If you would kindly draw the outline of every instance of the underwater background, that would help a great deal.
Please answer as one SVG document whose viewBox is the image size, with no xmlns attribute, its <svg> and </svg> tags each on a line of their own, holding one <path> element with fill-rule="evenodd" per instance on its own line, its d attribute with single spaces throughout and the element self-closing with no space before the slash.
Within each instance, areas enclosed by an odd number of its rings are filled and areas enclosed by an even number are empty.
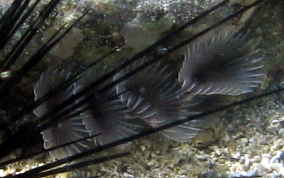
<svg viewBox="0 0 284 178">
<path fill-rule="evenodd" d="M 102 153 L 94 154 L 94 158 L 109 155 L 110 153 L 131 152 L 127 156 L 91 166 L 71 170 L 65 173 L 48 177 L 123 177 L 127 178 L 142 177 L 195 177 L 199 178 L 244 177 L 263 177 L 280 178 L 284 176 L 284 154 L 283 150 L 284 142 L 284 118 L 283 114 L 284 94 L 280 92 L 206 117 L 206 124 L 201 124 L 196 136 L 187 142 L 179 142 L 171 140 L 159 133 L 150 135 L 118 146 Z M 28 57 L 42 45 L 64 24 L 68 24 L 81 17 L 85 10 L 90 8 L 89 12 L 81 19 L 23 79 L 11 92 L 10 98 L 0 101 L 1 113 L 12 112 L 17 108 L 26 106 L 34 101 L 34 90 L 44 71 L 52 71 L 63 70 L 73 72 L 84 68 L 113 49 L 118 48 L 92 69 L 103 75 L 107 71 L 141 51 L 202 12 L 222 1 L 216 0 L 151 0 L 147 1 L 133 0 L 62 0 L 51 15 L 40 29 L 11 70 L 12 72 L 21 66 Z M 221 96 L 214 100 L 208 99 L 209 104 L 218 105 L 218 101 L 228 103 L 246 98 L 284 86 L 284 37 L 284 2 L 280 0 L 266 0 L 256 7 L 245 12 L 197 39 L 193 43 L 198 44 L 214 35 L 239 32 L 244 35 L 246 39 L 253 41 L 252 48 L 261 50 L 263 68 L 261 82 L 252 92 L 236 96 L 225 97 Z M 213 12 L 185 30 L 157 50 L 158 54 L 215 23 L 230 14 L 255 1 L 253 0 L 231 0 L 227 5 Z M 0 167 L 0 176 L 18 174 L 61 158 L 46 154 Z M 25 30 L 29 28 L 29 23 L 38 16 L 36 9 L 16 33 L 10 43 L 1 51 L 0 58 L 5 58 L 18 38 L 24 35 Z M 165 57 L 170 69 L 178 72 L 186 48 L 183 47 Z M 26 153 L 31 153 L 43 149 L 44 140 L 40 132 L 33 137 L 39 144 L 31 145 L 25 149 L 19 149 L 7 157 L 13 158 Z M 0 4 L 1 14 L 10 6 L 12 1 L 2 0 Z M 22 122 L 37 118 L 37 112 L 25 116 Z M 43 7 L 49 1 L 42 0 L 37 8 Z M 146 54 L 148 58 L 154 57 L 155 53 Z M 6 134 L 1 134 L 1 140 L 5 139 Z M 200 110 L 207 111 L 206 105 Z"/>
</svg>

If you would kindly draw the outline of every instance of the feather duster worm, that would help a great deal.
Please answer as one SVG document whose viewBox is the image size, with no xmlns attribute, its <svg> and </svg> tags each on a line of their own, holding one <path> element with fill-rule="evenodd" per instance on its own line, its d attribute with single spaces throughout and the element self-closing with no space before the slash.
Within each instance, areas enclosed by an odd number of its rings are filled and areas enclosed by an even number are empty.
<svg viewBox="0 0 284 178">
<path fill-rule="evenodd" d="M 102 134 L 94 138 L 94 142 L 97 144 L 104 144 L 112 142 L 126 137 L 135 134 L 139 126 L 138 122 L 133 122 L 133 118 L 129 117 L 129 110 L 121 103 L 117 94 L 115 88 L 109 90 L 102 93 L 96 92 L 96 91 L 90 94 L 88 101 L 83 107 L 83 109 L 87 110 L 80 115 L 86 127 L 90 132 L 91 135 Z M 90 72 L 88 75 L 82 78 L 77 82 L 75 84 L 75 88 L 74 93 L 76 94 L 98 78 L 98 73 Z"/>
<path fill-rule="evenodd" d="M 173 72 L 165 65 L 160 63 L 153 67 L 149 67 L 134 76 L 127 81 L 117 85 L 117 89 L 118 93 L 122 93 L 120 96 L 121 102 L 127 106 L 132 111 L 134 115 L 140 118 L 151 126 L 155 128 L 189 116 L 198 113 L 194 111 L 190 111 L 190 107 L 198 103 L 200 101 L 188 102 L 185 99 L 186 90 L 182 89 L 178 81 L 176 81 Z M 204 124 L 202 119 L 193 121 L 161 131 L 161 133 L 165 136 L 173 140 L 184 142 L 190 141 L 200 130 L 202 125 Z"/>
<path fill-rule="evenodd" d="M 55 126 L 41 132 L 43 136 L 44 144 L 45 149 L 60 145 L 86 137 L 89 135 L 89 131 L 86 129 L 82 119 L 80 116 L 76 116 L 67 120 L 60 122 Z M 57 87 L 69 78 L 71 72 L 61 71 L 52 71 L 50 70 L 43 73 L 35 86 L 34 91 L 36 100 L 42 97 L 55 87 Z M 72 85 L 60 92 L 55 96 L 45 102 L 34 110 L 34 112 L 39 118 L 45 114 L 50 111 L 53 107 L 57 106 L 67 99 L 73 95 L 74 86 Z M 60 159 L 65 157 L 70 156 L 83 151 L 89 148 L 88 140 L 80 141 L 56 150 L 49 152 L 53 157 Z"/>
<path fill-rule="evenodd" d="M 222 95 L 237 95 L 253 91 L 261 82 L 261 58 L 258 51 L 246 55 L 249 51 L 251 43 L 245 43 L 244 36 L 239 35 L 227 34 L 224 35 L 220 34 L 209 39 L 209 40 L 194 46 L 187 52 L 177 80 L 175 71 L 171 70 L 168 65 L 162 62 L 152 65 L 132 76 L 128 79 L 119 83 L 113 88 L 106 91 L 100 92 L 99 88 L 94 88 L 92 92 L 77 100 L 77 103 L 86 97 L 88 97 L 87 103 L 83 105 L 80 109 L 84 111 L 75 120 L 80 121 L 80 125 L 84 134 L 94 135 L 101 134 L 93 140 L 95 144 L 106 144 L 126 137 L 135 134 L 143 121 L 154 128 L 162 126 L 208 110 L 216 108 L 224 103 Z M 212 116 L 190 121 L 186 123 L 163 130 L 161 134 L 173 140 L 181 142 L 188 142 L 213 121 L 220 117 L 223 113 L 219 113 Z M 46 112 L 53 105 L 57 103 L 61 103 L 64 98 L 70 97 L 70 93 L 76 94 L 83 90 L 100 76 L 98 71 L 93 71 L 74 83 L 74 88 L 70 87 L 58 95 L 56 101 L 50 101 L 45 103 L 34 111 L 39 116 Z M 75 133 L 72 126 L 63 131 L 58 126 L 43 132 L 46 146 L 50 141 L 51 135 L 61 138 L 53 145 L 63 144 L 66 140 L 73 141 L 66 136 L 72 136 L 69 132 Z M 45 85 L 43 81 L 48 75 L 44 73 L 34 90 L 36 94 L 40 91 L 45 91 L 41 96 L 53 87 Z M 114 80 L 118 79 L 124 75 L 137 67 L 137 63 L 126 69 L 126 70 L 115 75 Z M 63 74 L 54 81 L 54 85 L 58 85 L 58 82 L 68 78 L 67 74 L 62 79 Z M 70 119 L 61 123 L 67 122 L 76 126 L 74 119 Z M 68 153 L 70 154 L 74 153 L 69 148 Z M 62 142 L 62 138 L 66 139 Z M 79 152 L 79 148 L 75 148 Z"/>
<path fill-rule="evenodd" d="M 214 35 L 206 41 L 192 45 L 192 47 L 187 49 L 182 67 L 179 73 L 179 81 L 182 82 L 182 87 L 194 94 L 201 94 L 208 95 L 212 94 L 235 95 L 251 92 L 261 83 L 263 74 L 260 70 L 263 67 L 261 63 L 262 58 L 258 49 L 250 54 L 249 51 L 252 47 L 252 41 L 247 42 L 244 35 L 238 35 L 231 33 L 219 33 L 218 35 Z"/>
</svg>

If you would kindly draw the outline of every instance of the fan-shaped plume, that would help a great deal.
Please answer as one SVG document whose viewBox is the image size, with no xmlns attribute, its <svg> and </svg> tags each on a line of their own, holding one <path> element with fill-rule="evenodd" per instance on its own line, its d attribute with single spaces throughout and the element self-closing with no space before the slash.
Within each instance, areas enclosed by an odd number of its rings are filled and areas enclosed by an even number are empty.
<svg viewBox="0 0 284 178">
<path fill-rule="evenodd" d="M 165 64 L 160 63 L 154 66 L 150 67 L 136 74 L 127 81 L 117 85 L 117 89 L 118 93 L 122 93 L 120 96 L 121 101 L 134 113 L 132 114 L 141 118 L 152 127 L 156 127 L 161 126 L 186 117 L 197 113 L 188 109 L 197 103 L 185 100 L 186 91 L 182 89 L 179 83 L 175 79 L 174 75 Z M 202 123 L 202 119 L 197 121 L 194 121 L 167 129 L 161 132 L 162 134 L 171 139 L 183 142 L 188 141 L 197 134 L 200 129 L 199 127 Z M 124 74 L 120 73 L 116 77 L 122 76 Z"/>
<path fill-rule="evenodd" d="M 76 116 L 67 120 L 60 122 L 55 126 L 41 132 L 43 136 L 44 142 L 44 148 L 46 149 L 63 144 L 89 136 L 88 130 L 86 129 L 81 117 L 80 116 Z M 69 78 L 70 73 L 65 71 L 53 71 L 49 70 L 42 74 L 34 89 L 35 96 L 35 100 L 36 100 L 42 97 L 55 87 L 57 87 Z M 56 95 L 35 109 L 34 112 L 39 118 L 48 112 L 54 107 L 60 104 L 71 96 L 73 95 L 74 86 L 72 85 L 67 88 Z M 53 157 L 58 159 L 73 155 L 81 152 L 88 149 L 89 145 L 88 141 L 87 140 L 81 141 L 50 152 Z"/>
<path fill-rule="evenodd" d="M 104 144 L 112 142 L 126 137 L 134 134 L 140 126 L 138 121 L 133 119 L 133 117 L 129 117 L 129 111 L 120 101 L 115 89 L 114 88 L 109 90 L 102 93 L 97 92 L 90 94 L 87 104 L 83 106 L 83 110 L 87 110 L 81 114 L 84 123 L 89 131 L 91 135 L 102 134 L 94 138 L 95 144 Z M 92 72 L 75 83 L 75 93 L 76 93 L 83 89 L 89 84 L 94 81 L 98 78 L 98 73 Z"/>
<path fill-rule="evenodd" d="M 205 42 L 200 42 L 187 49 L 182 67 L 179 73 L 179 81 L 182 82 L 182 86 L 189 92 L 196 94 L 203 94 L 207 95 L 212 94 L 237 95 L 244 93 L 252 92 L 262 81 L 263 73 L 259 70 L 263 67 L 261 63 L 262 58 L 259 50 L 250 53 L 253 41 L 244 41 L 245 35 L 236 35 L 228 33 L 221 33 L 213 36 Z"/>
</svg>

